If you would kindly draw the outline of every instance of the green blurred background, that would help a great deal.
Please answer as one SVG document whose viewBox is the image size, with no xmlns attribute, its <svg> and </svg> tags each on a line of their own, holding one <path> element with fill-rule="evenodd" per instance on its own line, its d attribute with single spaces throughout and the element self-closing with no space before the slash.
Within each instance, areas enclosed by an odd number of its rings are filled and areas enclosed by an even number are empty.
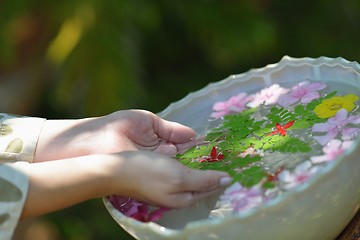
<svg viewBox="0 0 360 240">
<path fill-rule="evenodd" d="M 296 57 L 340 56 L 352 61 L 360 60 L 360 0 L 333 1 L 319 0 L 285 1 L 258 0 L 236 1 L 197 0 L 193 1 L 137 0 L 72 1 L 68 0 L 53 2 L 49 1 L 3 0 L 0 5 L 0 109 L 5 112 L 50 118 L 77 118 L 103 115 L 120 109 L 139 108 L 159 112 L 170 103 L 180 99 L 190 92 L 200 89 L 209 83 L 221 80 L 228 76 L 277 62 L 285 55 Z M 68 239 L 77 240 L 100 239 L 132 239 L 111 218 L 103 206 L 101 200 L 93 200 L 65 210 L 39 218 L 26 221 L 19 228 L 16 239 Z"/>
</svg>

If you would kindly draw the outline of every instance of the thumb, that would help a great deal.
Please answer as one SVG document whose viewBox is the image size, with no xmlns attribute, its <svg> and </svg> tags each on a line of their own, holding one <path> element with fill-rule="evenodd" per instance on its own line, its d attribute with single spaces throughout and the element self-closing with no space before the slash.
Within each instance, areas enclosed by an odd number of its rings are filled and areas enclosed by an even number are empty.
<svg viewBox="0 0 360 240">
<path fill-rule="evenodd" d="M 155 115 L 154 122 L 154 129 L 159 138 L 165 141 L 173 143 L 185 143 L 190 141 L 196 136 L 196 132 L 192 129 L 179 123 L 165 120 Z"/>
</svg>

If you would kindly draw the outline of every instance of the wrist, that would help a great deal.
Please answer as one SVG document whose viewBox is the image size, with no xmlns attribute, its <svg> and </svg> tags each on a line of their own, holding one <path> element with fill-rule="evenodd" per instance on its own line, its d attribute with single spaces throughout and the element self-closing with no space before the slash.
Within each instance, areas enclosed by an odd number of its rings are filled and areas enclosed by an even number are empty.
<svg viewBox="0 0 360 240">
<path fill-rule="evenodd" d="M 37 143 L 34 156 L 34 162 L 39 162 L 69 158 L 78 157 L 90 154 L 91 148 L 97 147 L 89 145 L 95 141 L 92 139 L 95 135 L 90 123 L 91 118 L 86 119 L 62 120 L 47 120 L 44 124 Z"/>
<path fill-rule="evenodd" d="M 104 181 L 106 184 L 104 191 L 103 196 L 112 195 L 121 195 L 128 196 L 133 195 L 135 188 L 133 180 L 137 180 L 133 176 L 136 170 L 134 164 L 136 162 L 131 159 L 126 159 L 130 156 L 128 152 L 120 152 L 122 153 L 111 154 L 107 154 L 105 159 L 101 162 L 103 171 L 102 173 L 104 177 Z"/>
<path fill-rule="evenodd" d="M 23 212 L 23 217 L 35 216 L 65 208 L 87 200 L 105 196 L 109 191 L 108 187 L 109 177 L 108 172 L 105 166 L 102 162 L 106 163 L 106 155 L 94 155 L 76 158 L 29 164 L 25 167 L 29 178 L 29 189 L 27 198 Z"/>
</svg>

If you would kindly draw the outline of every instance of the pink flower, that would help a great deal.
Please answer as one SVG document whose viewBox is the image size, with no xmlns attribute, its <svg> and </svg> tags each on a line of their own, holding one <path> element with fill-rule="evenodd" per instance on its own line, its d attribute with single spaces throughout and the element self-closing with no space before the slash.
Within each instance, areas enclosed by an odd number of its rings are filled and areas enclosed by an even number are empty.
<svg viewBox="0 0 360 240">
<path fill-rule="evenodd" d="M 329 161 L 335 160 L 338 156 L 342 155 L 345 151 L 346 150 L 350 148 L 351 145 L 352 147 L 353 141 L 343 141 L 336 139 L 334 139 L 330 141 L 329 142 L 327 145 L 323 147 L 323 151 L 325 154 L 321 156 L 315 156 L 311 157 L 311 161 L 315 164 L 324 162 Z"/>
<path fill-rule="evenodd" d="M 240 93 L 239 95 L 233 96 L 226 101 L 222 102 L 216 102 L 213 106 L 213 110 L 216 111 L 211 114 L 211 117 L 217 119 L 222 117 L 231 113 L 237 113 L 241 112 L 245 109 L 246 105 L 247 101 L 248 103 L 247 93 Z"/>
<path fill-rule="evenodd" d="M 242 186 L 238 181 L 231 186 L 225 190 L 224 194 L 220 197 L 220 201 L 223 203 L 229 203 L 233 207 L 233 211 L 237 213 L 257 206 L 263 203 L 263 192 L 261 188 L 261 185 L 259 184 L 250 188 L 246 188 Z"/>
<path fill-rule="evenodd" d="M 334 138 L 339 134 L 341 134 L 343 140 L 349 140 L 353 138 L 360 132 L 360 128 L 345 127 L 349 124 L 360 124 L 360 116 L 351 116 L 347 117 L 348 112 L 344 109 L 340 109 L 334 117 L 328 119 L 327 123 L 322 123 L 314 124 L 311 131 L 316 132 L 325 133 L 324 135 L 318 136 L 314 136 L 314 138 L 319 144 L 324 145 Z"/>
<path fill-rule="evenodd" d="M 131 198 L 122 196 L 120 196 L 112 195 L 108 197 L 110 202 L 111 202 L 114 207 L 121 212 L 126 216 L 130 217 L 142 222 L 156 221 L 160 219 L 163 215 L 163 213 L 170 210 L 171 209 L 165 208 L 159 208 L 151 212 L 149 212 L 149 205 L 145 203 L 140 202 Z"/>
<path fill-rule="evenodd" d="M 310 167 L 312 166 L 310 162 L 306 161 L 296 166 L 296 167 L 292 173 L 288 170 L 284 170 L 278 175 L 278 179 L 283 185 L 285 189 L 289 189 L 299 185 L 305 182 L 318 171 L 319 167 Z"/>
<path fill-rule="evenodd" d="M 250 157 L 257 156 L 264 156 L 264 153 L 258 150 L 251 146 L 252 147 L 249 147 L 244 151 L 239 154 L 240 157 L 243 158 L 244 158 L 249 155 Z"/>
<path fill-rule="evenodd" d="M 280 97 L 278 101 L 279 105 L 285 107 L 289 106 L 299 101 L 302 103 L 308 103 L 315 99 L 320 98 L 320 94 L 316 91 L 326 88 L 327 85 L 323 83 L 317 82 L 310 83 L 309 81 L 305 81 L 298 84 L 291 89 L 290 93 L 287 94 Z"/>
<path fill-rule="evenodd" d="M 267 88 L 262 89 L 261 91 L 253 95 L 249 96 L 249 98 L 250 102 L 246 105 L 249 107 L 253 108 L 257 107 L 261 104 L 263 104 L 267 106 L 270 105 L 276 104 L 278 101 L 279 97 L 283 94 L 287 93 L 290 90 L 281 87 L 277 84 L 273 84 L 273 85 Z"/>
</svg>

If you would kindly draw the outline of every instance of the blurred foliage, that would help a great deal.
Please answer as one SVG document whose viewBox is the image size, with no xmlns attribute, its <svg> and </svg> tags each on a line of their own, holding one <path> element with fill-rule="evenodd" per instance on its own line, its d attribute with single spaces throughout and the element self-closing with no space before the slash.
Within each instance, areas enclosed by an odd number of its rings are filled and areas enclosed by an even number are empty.
<svg viewBox="0 0 360 240">
<path fill-rule="evenodd" d="M 34 103 L 27 110 L 26 114 L 39 115 L 50 118 L 77 117 L 106 114 L 120 109 L 135 108 L 142 108 L 157 112 L 166 107 L 169 103 L 180 99 L 190 92 L 201 88 L 210 82 L 218 81 L 228 76 L 279 61 L 284 54 L 295 57 L 341 56 L 351 61 L 360 59 L 360 2 L 356 0 L 335 1 L 315 0 L 294 1 L 266 0 L 221 1 L 211 0 L 183 1 L 147 0 L 106 0 L 102 1 L 88 0 L 69 1 L 65 0 L 59 2 L 14 0 L 0 2 L 0 87 L 4 89 L 5 81 L 2 76 L 15 74 L 25 69 L 33 69 L 29 74 L 20 76 L 29 79 L 35 79 L 41 82 L 33 91 L 31 80 L 17 86 L 29 90 Z M 120 239 L 117 226 L 111 219 L 103 220 L 103 207 L 95 207 L 91 202 L 50 216 L 59 227 L 63 239 Z M 19 97 L 27 105 L 27 99 Z M 78 220 L 81 224 L 70 224 Z M 8 101 L 3 97 L 0 101 Z"/>
</svg>

